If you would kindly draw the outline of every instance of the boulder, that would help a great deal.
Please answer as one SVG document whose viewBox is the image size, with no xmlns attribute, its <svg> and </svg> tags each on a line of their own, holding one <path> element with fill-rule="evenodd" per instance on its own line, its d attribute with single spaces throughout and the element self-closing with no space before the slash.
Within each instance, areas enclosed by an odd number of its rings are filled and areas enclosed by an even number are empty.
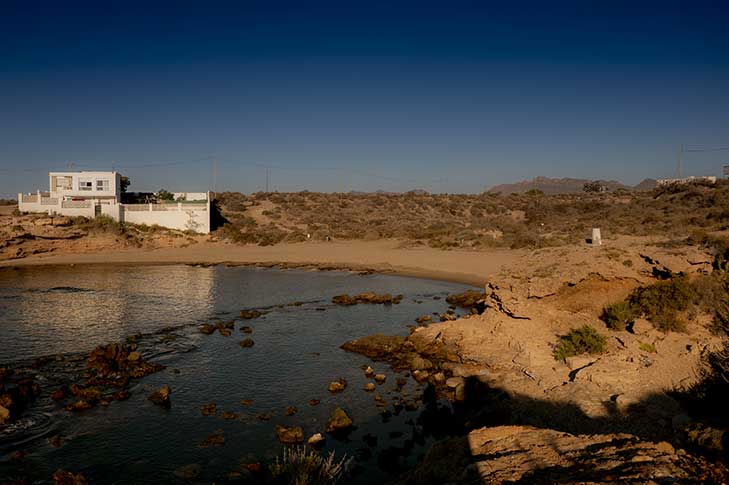
<svg viewBox="0 0 729 485">
<path fill-rule="evenodd" d="M 422 358 L 422 357 L 416 354 L 417 355 L 413 356 L 410 362 L 410 368 L 413 370 L 419 369 L 420 370 L 429 370 L 434 366 L 430 360 Z"/>
<path fill-rule="evenodd" d="M 218 331 L 221 336 L 229 336 L 231 335 L 231 331 L 228 328 L 224 327 L 220 327 L 219 326 Z"/>
<path fill-rule="evenodd" d="M 370 366 L 366 366 L 365 370 L 364 368 L 364 373 L 366 377 L 371 378 L 375 375 L 375 372 Z"/>
<path fill-rule="evenodd" d="M 386 378 L 386 375 L 382 374 L 377 374 L 374 376 L 374 380 L 378 383 L 381 384 L 385 382 Z"/>
<path fill-rule="evenodd" d="M 133 351 L 129 353 L 128 357 L 128 361 L 132 362 L 136 362 L 140 360 L 141 360 L 141 353 L 137 351 Z"/>
<path fill-rule="evenodd" d="M 419 317 L 418 317 L 415 319 L 416 323 L 420 324 L 431 323 L 432 321 L 432 317 L 429 315 L 424 315 Z"/>
<path fill-rule="evenodd" d="M 353 422 L 349 415 L 341 408 L 335 408 L 325 426 L 325 431 L 328 433 L 334 433 L 338 431 L 346 430 L 352 427 Z"/>
<path fill-rule="evenodd" d="M 214 325 L 207 323 L 199 327 L 199 331 L 205 335 L 209 335 L 215 332 L 216 328 Z"/>
<path fill-rule="evenodd" d="M 304 433 L 302 428 L 297 426 L 288 428 L 284 426 L 278 425 L 275 427 L 279 441 L 284 444 L 298 444 L 304 442 Z"/>
<path fill-rule="evenodd" d="M 10 421 L 10 410 L 4 406 L 0 405 L 0 424 L 4 424 Z"/>
<path fill-rule="evenodd" d="M 313 435 L 306 441 L 308 445 L 314 448 L 319 447 L 323 445 L 325 441 L 325 437 L 320 433 L 317 433 Z"/>
<path fill-rule="evenodd" d="M 451 377 L 446 380 L 446 386 L 451 389 L 455 389 L 460 385 L 464 385 L 466 380 L 462 377 Z"/>
<path fill-rule="evenodd" d="M 243 326 L 240 328 L 240 332 L 247 334 L 251 334 L 253 332 L 253 328 L 249 326 Z"/>
<path fill-rule="evenodd" d="M 160 388 L 148 396 L 148 399 L 157 405 L 165 407 L 170 407 L 170 400 L 171 388 L 167 385 L 165 385 Z"/>
<path fill-rule="evenodd" d="M 370 383 L 365 384 L 364 389 L 364 390 L 368 392 L 372 392 L 375 391 L 376 387 L 374 383 L 368 382 Z"/>
<path fill-rule="evenodd" d="M 341 378 L 336 381 L 331 381 L 328 387 L 329 392 L 336 393 L 341 392 L 345 390 L 347 385 L 347 381 L 345 379 Z"/>
</svg>

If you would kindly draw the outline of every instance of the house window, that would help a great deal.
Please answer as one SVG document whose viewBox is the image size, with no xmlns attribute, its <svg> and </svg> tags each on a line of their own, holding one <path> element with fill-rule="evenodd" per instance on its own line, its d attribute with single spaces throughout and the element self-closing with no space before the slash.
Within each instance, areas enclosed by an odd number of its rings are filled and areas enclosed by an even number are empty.
<svg viewBox="0 0 729 485">
<path fill-rule="evenodd" d="M 72 178 L 70 177 L 63 176 L 59 176 L 57 177 L 56 178 L 56 188 L 59 190 L 71 190 L 72 188 Z"/>
<path fill-rule="evenodd" d="M 82 191 L 91 191 L 93 187 L 93 184 L 91 180 L 79 180 L 79 190 Z"/>
<path fill-rule="evenodd" d="M 110 181 L 107 179 L 102 179 L 100 180 L 96 180 L 96 190 L 99 191 L 109 191 L 110 185 Z"/>
</svg>

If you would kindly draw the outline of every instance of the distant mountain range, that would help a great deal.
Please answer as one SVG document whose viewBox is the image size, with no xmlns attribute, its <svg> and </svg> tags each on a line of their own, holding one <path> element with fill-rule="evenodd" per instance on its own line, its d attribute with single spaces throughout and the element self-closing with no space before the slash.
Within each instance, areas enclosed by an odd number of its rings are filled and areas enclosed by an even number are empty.
<svg viewBox="0 0 729 485">
<path fill-rule="evenodd" d="M 653 189 L 657 183 L 655 179 L 645 179 L 634 187 L 628 186 L 620 182 L 612 180 L 608 181 L 599 180 L 595 181 L 586 179 L 566 178 L 553 178 L 538 176 L 531 180 L 526 180 L 511 184 L 502 184 L 490 188 L 487 192 L 496 192 L 504 194 L 519 193 L 523 193 L 533 189 L 539 190 L 546 194 L 558 194 L 579 193 L 583 192 L 584 183 L 598 182 L 606 187 L 609 191 L 613 191 L 617 189 L 622 189 L 634 191 L 643 191 Z"/>
</svg>

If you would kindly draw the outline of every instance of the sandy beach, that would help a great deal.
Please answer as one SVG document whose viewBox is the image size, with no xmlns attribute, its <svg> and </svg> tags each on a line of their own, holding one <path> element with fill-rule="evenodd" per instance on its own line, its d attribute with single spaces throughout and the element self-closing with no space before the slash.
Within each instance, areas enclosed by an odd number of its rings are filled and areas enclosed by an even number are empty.
<svg viewBox="0 0 729 485">
<path fill-rule="evenodd" d="M 0 262 L 0 267 L 35 265 L 102 264 L 138 265 L 161 264 L 238 264 L 299 266 L 326 269 L 348 269 L 360 271 L 367 270 L 450 281 L 482 286 L 489 275 L 525 255 L 527 251 L 499 249 L 488 251 L 447 251 L 430 248 L 402 248 L 399 241 L 385 240 L 380 241 L 312 242 L 261 247 L 256 245 L 246 245 L 242 246 L 222 243 L 204 242 L 180 248 L 103 250 L 89 253 L 48 253 Z"/>
</svg>

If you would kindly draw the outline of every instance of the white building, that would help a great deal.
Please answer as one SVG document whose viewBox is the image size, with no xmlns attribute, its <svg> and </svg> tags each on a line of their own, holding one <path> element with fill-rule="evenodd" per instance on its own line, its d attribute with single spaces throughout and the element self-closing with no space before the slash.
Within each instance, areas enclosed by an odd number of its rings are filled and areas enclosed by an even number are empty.
<svg viewBox="0 0 729 485">
<path fill-rule="evenodd" d="M 18 207 L 21 212 L 42 212 L 50 215 L 81 216 L 92 218 L 105 214 L 117 221 L 136 224 L 155 225 L 174 229 L 205 233 L 210 233 L 210 192 L 188 193 L 174 193 L 174 201 L 158 201 L 154 203 L 134 204 L 122 203 L 121 175 L 117 172 L 83 172 L 49 172 L 49 192 L 38 191 L 34 194 L 18 194 Z"/>
</svg>

